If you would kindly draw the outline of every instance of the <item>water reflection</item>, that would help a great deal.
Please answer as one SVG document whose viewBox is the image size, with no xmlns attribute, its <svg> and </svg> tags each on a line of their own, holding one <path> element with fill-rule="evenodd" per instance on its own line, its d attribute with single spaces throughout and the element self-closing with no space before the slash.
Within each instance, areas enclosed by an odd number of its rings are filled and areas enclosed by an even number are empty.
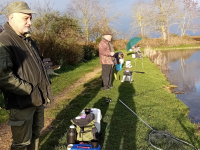
<svg viewBox="0 0 200 150">
<path fill-rule="evenodd" d="M 163 69 L 163 73 L 165 73 L 171 84 L 179 86 L 175 90 L 175 92 L 184 92 L 184 94 L 177 94 L 177 98 L 184 102 L 190 109 L 190 112 L 188 117 L 192 120 L 191 121 L 196 123 L 200 122 L 200 50 L 189 50 L 185 51 L 167 51 L 163 53 L 165 56 L 169 65 L 169 71 L 164 71 Z"/>
</svg>

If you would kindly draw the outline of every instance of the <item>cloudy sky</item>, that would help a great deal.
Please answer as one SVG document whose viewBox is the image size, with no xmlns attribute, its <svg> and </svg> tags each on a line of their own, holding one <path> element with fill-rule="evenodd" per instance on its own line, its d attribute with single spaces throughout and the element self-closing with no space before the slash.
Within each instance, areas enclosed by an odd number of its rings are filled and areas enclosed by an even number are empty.
<svg viewBox="0 0 200 150">
<path fill-rule="evenodd" d="M 114 23 L 115 28 L 119 31 L 119 30 L 123 32 L 124 34 L 130 31 L 131 27 L 131 21 L 132 23 L 131 14 L 131 7 L 135 1 L 139 1 L 137 0 L 110 0 L 110 4 L 115 6 L 113 10 L 113 12 L 118 11 L 120 11 L 124 13 L 124 15 L 120 17 L 118 23 Z M 66 10 L 68 3 L 69 5 L 70 0 L 50 0 L 51 2 L 51 6 L 54 7 L 52 8 L 61 12 L 64 12 Z M 193 33 L 189 31 L 185 34 L 194 35 L 200 35 L 200 32 L 194 33 Z M 173 29 L 173 27 L 170 28 L 172 29 L 170 29 L 172 33 L 177 33 L 177 29 Z M 28 3 L 35 1 L 36 0 L 23 0 Z M 153 35 L 153 37 L 158 37 L 161 35 Z M 101 3 L 104 3 L 105 0 L 100 0 Z M 39 1 L 42 3 L 44 3 L 44 1 L 42 0 Z M 150 0 L 146 0 L 144 1 L 148 1 Z M 200 0 L 198 0 L 199 2 L 200 4 Z M 45 0 L 47 1 L 49 0 Z"/>
</svg>

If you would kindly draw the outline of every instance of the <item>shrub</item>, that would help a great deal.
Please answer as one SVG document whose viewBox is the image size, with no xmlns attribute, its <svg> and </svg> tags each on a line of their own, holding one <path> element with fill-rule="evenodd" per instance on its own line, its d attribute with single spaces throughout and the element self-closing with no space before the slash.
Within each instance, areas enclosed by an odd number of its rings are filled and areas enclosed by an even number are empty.
<svg viewBox="0 0 200 150">
<path fill-rule="evenodd" d="M 172 33 L 168 36 L 173 37 L 180 37 L 178 34 Z"/>
<path fill-rule="evenodd" d="M 86 45 L 84 47 L 83 45 L 84 53 L 84 59 L 87 60 L 91 59 L 93 56 L 93 52 L 91 51 L 94 49 Z"/>
<path fill-rule="evenodd" d="M 96 56 L 99 56 L 99 52 L 95 45 L 91 43 L 89 45 L 85 45 L 83 46 L 84 54 L 84 58 L 85 60 L 89 60 Z"/>
<path fill-rule="evenodd" d="M 36 42 L 37 43 L 41 53 L 46 57 L 50 57 L 54 64 L 59 64 L 66 63 L 71 65 L 75 64 L 79 62 L 83 59 L 84 55 L 83 47 L 80 45 L 78 45 L 78 41 L 81 37 L 81 34 L 80 27 L 77 21 L 65 15 L 61 16 L 58 12 L 53 12 L 49 13 L 45 13 L 41 18 L 35 18 L 33 24 L 34 29 L 32 33 L 32 37 Z"/>
<path fill-rule="evenodd" d="M 71 48 L 64 47 L 62 48 L 63 52 L 63 59 L 62 57 L 63 62 L 70 65 L 74 65 L 79 62 L 81 62 L 84 56 L 84 51 L 82 46 L 71 44 L 73 45 L 68 46 Z"/>
<path fill-rule="evenodd" d="M 126 46 L 128 42 L 128 40 L 127 40 L 119 39 L 121 40 L 116 40 L 112 41 L 112 43 L 114 47 L 115 50 L 122 50 L 126 49 Z"/>
</svg>

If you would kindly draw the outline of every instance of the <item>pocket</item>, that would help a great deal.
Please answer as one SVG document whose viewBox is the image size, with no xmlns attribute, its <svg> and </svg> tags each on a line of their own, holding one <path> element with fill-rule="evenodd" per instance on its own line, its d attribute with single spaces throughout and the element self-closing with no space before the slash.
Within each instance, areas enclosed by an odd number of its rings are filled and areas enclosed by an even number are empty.
<svg viewBox="0 0 200 150">
<path fill-rule="evenodd" d="M 37 84 L 33 89 L 32 93 L 31 94 L 26 96 L 16 95 L 17 100 L 18 104 L 20 110 L 34 106 L 38 106 L 42 105 L 43 101 L 42 103 L 42 98 Z"/>
<path fill-rule="evenodd" d="M 82 140 L 85 141 L 91 141 L 93 139 L 93 135 L 91 130 L 87 130 L 86 132 L 85 130 L 83 134 L 82 132 Z"/>
<path fill-rule="evenodd" d="M 96 127 L 95 127 L 93 128 L 92 129 L 93 139 L 98 139 L 99 137 L 98 131 Z"/>
<path fill-rule="evenodd" d="M 10 126 L 22 126 L 25 122 L 25 120 L 15 120 L 17 121 L 8 120 L 8 121 L 7 125 Z"/>
<path fill-rule="evenodd" d="M 33 90 L 30 96 L 31 96 L 32 100 L 34 98 L 36 98 L 36 97 L 39 93 L 39 88 L 38 83 L 34 88 L 33 86 Z"/>
<path fill-rule="evenodd" d="M 31 101 L 34 107 L 35 106 L 39 106 L 43 104 L 42 96 L 42 92 L 41 94 L 38 83 L 33 89 L 33 92 L 31 94 Z"/>
<path fill-rule="evenodd" d="M 14 117 L 14 115 L 20 110 L 18 109 L 10 109 L 10 117 Z"/>
</svg>

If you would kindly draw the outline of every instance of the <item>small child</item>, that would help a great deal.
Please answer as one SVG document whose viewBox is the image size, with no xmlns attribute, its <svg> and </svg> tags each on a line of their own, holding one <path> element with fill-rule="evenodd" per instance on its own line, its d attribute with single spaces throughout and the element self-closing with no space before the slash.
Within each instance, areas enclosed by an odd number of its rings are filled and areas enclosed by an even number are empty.
<svg viewBox="0 0 200 150">
<path fill-rule="evenodd" d="M 124 54 L 122 52 L 119 56 L 119 62 L 120 64 L 124 64 Z"/>
<path fill-rule="evenodd" d="M 122 65 L 124 62 L 124 54 L 121 52 L 117 52 L 119 53 L 115 53 L 115 59 L 116 69 L 117 71 L 121 71 L 122 67 Z"/>
</svg>

